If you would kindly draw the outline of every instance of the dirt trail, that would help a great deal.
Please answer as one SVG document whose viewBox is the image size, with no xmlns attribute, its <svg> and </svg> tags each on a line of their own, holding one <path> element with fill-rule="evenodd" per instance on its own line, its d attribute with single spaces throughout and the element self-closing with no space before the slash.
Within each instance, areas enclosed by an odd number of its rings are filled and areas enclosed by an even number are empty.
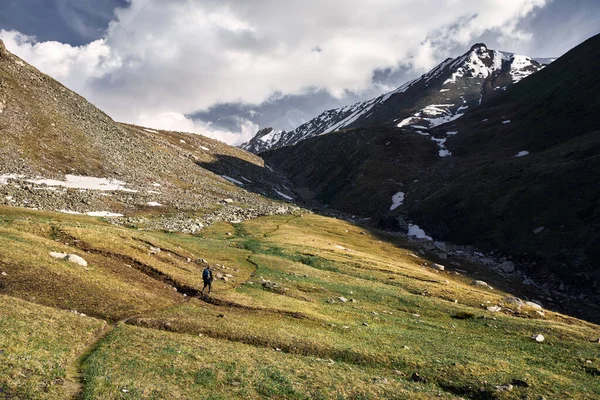
<svg viewBox="0 0 600 400">
<path fill-rule="evenodd" d="M 180 284 L 165 274 L 131 257 L 121 254 L 109 252 L 97 249 L 90 245 L 67 234 L 63 230 L 55 233 L 60 236 L 63 240 L 81 250 L 94 254 L 98 254 L 110 258 L 117 259 L 130 265 L 151 278 L 175 287 L 185 301 L 195 298 L 210 304 L 216 305 L 221 307 L 246 308 L 253 311 L 275 313 L 298 319 L 312 319 L 306 315 L 299 313 L 286 312 L 279 310 L 247 307 L 236 303 L 202 296 L 198 290 L 189 286 Z M 78 357 L 73 360 L 66 368 L 64 386 L 70 398 L 74 400 L 82 398 L 85 385 L 83 366 L 86 360 L 99 348 L 102 343 L 119 325 L 126 324 L 133 319 L 143 317 L 148 314 L 166 310 L 181 305 L 177 303 L 163 308 L 148 310 L 142 313 L 126 317 L 114 323 L 107 322 L 104 326 L 94 337 Z M 288 223 L 298 216 L 293 216 L 282 224 L 278 224 L 275 229 L 264 234 L 265 238 L 279 230 L 281 226 Z M 245 261 L 255 266 L 255 270 L 250 276 L 254 275 L 259 266 L 250 258 L 256 253 L 252 252 Z M 179 254 L 168 251 L 179 258 L 186 258 Z M 153 245 L 152 243 L 140 240 L 146 244 Z"/>
</svg>

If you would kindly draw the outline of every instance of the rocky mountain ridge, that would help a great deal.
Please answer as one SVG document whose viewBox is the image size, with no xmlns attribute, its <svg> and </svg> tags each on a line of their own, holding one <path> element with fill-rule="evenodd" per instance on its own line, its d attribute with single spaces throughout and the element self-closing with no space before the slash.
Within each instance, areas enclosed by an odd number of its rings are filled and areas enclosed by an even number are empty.
<svg viewBox="0 0 600 400">
<path fill-rule="evenodd" d="M 259 131 L 255 137 L 240 147 L 255 153 L 298 143 L 308 138 L 339 130 L 361 127 L 386 125 L 403 127 L 408 126 L 431 128 L 458 119 L 468 111 L 489 100 L 512 85 L 543 68 L 543 65 L 530 57 L 488 49 L 486 45 L 480 43 L 472 46 L 468 52 L 457 58 L 448 58 L 429 72 L 407 83 L 395 90 L 372 99 L 336 109 L 328 110 L 290 132 L 278 131 L 268 128 Z"/>
<path fill-rule="evenodd" d="M 265 167 L 262 159 L 244 151 L 199 135 L 162 131 L 131 125 L 117 123 L 83 98 L 10 53 L 0 41 L 0 204 L 74 213 L 87 213 L 119 219 L 139 214 L 173 214 L 172 221 L 180 221 L 191 213 L 193 217 L 185 229 L 193 231 L 201 225 L 220 219 L 233 221 L 267 214 L 289 212 L 293 207 L 283 203 L 292 198 L 282 179 Z M 175 231 L 182 223 L 166 221 L 163 228 Z M 204 222 L 195 223 L 198 218 Z"/>
</svg>

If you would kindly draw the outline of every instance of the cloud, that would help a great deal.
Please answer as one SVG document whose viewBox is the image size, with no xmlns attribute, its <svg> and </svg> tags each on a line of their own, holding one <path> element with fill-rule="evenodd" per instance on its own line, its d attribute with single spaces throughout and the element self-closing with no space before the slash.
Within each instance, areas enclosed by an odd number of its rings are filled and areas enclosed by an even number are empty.
<svg viewBox="0 0 600 400">
<path fill-rule="evenodd" d="M 240 119 L 238 121 L 239 130 L 224 130 L 216 128 L 210 122 L 195 121 L 181 113 L 175 112 L 165 112 L 163 113 L 150 115 L 146 114 L 140 114 L 138 118 L 137 123 L 143 126 L 152 127 L 156 129 L 194 133 L 200 134 L 215 139 L 234 145 L 238 145 L 249 140 L 255 135 L 260 127 L 248 120 Z"/>
<path fill-rule="evenodd" d="M 36 43 L 34 38 L 15 32 L 0 31 L 0 36 L 11 51 L 85 96 L 116 119 L 141 124 L 175 124 L 189 130 L 207 132 L 230 143 L 239 142 L 238 137 L 248 135 L 249 121 L 240 118 L 238 132 L 211 131 L 211 124 L 191 120 L 188 115 L 220 103 L 238 103 L 259 104 L 271 99 L 274 93 L 301 95 L 316 88 L 337 98 L 371 89 L 374 71 L 410 68 L 422 73 L 449 55 L 456 46 L 465 46 L 484 33 L 493 33 L 502 41 L 528 41 L 530 35 L 518 27 L 518 22 L 538 7 L 544 6 L 547 0 L 371 0 L 305 0 L 301 2 L 270 0 L 251 2 L 244 0 L 173 0 L 166 2 L 155 0 L 131 0 L 127 8 L 118 8 L 103 38 L 79 47 L 53 42 Z"/>
</svg>

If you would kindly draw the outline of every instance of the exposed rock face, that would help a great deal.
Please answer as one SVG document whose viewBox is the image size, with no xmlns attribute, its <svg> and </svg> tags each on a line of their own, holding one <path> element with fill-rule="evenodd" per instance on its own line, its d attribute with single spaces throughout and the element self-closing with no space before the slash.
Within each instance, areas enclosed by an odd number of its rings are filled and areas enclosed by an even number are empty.
<svg viewBox="0 0 600 400">
<path fill-rule="evenodd" d="M 6 48 L 3 41 L 1 39 L 0 41 L 0 58 L 5 58 L 9 57 L 9 53 Z"/>
</svg>

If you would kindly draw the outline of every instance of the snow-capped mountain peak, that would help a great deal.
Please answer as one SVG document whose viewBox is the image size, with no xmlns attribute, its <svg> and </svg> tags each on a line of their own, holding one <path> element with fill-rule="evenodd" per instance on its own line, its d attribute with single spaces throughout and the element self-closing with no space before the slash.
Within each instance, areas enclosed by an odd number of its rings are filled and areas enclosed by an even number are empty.
<svg viewBox="0 0 600 400">
<path fill-rule="evenodd" d="M 430 71 L 392 91 L 372 99 L 339 108 L 325 111 L 318 116 L 289 132 L 259 132 L 255 138 L 241 146 L 247 150 L 258 153 L 270 149 L 294 144 L 302 140 L 334 131 L 365 126 L 394 125 L 400 127 L 414 127 L 418 129 L 428 129 L 457 119 L 473 108 L 535 72 L 543 68 L 543 65 L 527 56 L 492 50 L 482 43 L 477 43 L 466 53 L 459 57 L 446 59 Z"/>
</svg>

